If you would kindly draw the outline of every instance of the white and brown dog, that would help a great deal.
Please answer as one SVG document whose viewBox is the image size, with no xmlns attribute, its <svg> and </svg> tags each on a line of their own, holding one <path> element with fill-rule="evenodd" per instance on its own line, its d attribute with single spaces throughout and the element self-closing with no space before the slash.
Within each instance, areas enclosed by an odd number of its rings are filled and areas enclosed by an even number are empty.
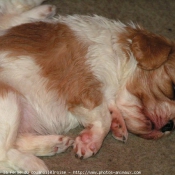
<svg viewBox="0 0 175 175">
<path fill-rule="evenodd" d="M 67 136 L 59 135 L 66 132 L 80 124 L 86 127 L 75 140 L 74 145 L 74 149 L 77 157 L 82 158 L 87 158 L 96 153 L 100 148 L 105 137 L 111 128 L 113 134 L 117 139 L 125 141 L 127 138 L 127 127 L 129 131 L 142 137 L 150 139 L 158 138 L 170 132 L 174 127 L 175 106 L 173 88 L 175 81 L 175 58 L 174 43 L 160 36 L 150 33 L 135 24 L 127 25 L 98 16 L 82 16 L 78 15 L 70 16 L 59 16 L 51 21 L 45 20 L 29 23 L 30 17 L 37 19 L 43 18 L 54 15 L 55 9 L 46 5 L 37 7 L 26 12 L 21 11 L 16 23 L 8 23 L 6 28 L 17 25 L 21 23 L 27 23 L 5 30 L 1 31 L 0 40 L 0 151 L 1 169 L 41 170 L 47 169 L 43 161 L 35 156 L 42 156 L 53 155 L 63 151 L 73 144 L 73 140 Z M 47 15 L 41 15 L 40 7 L 48 9 L 41 13 Z M 23 1 L 22 7 L 26 7 L 24 2 L 29 1 Z M 26 16 L 23 14 L 31 14 Z"/>
</svg>

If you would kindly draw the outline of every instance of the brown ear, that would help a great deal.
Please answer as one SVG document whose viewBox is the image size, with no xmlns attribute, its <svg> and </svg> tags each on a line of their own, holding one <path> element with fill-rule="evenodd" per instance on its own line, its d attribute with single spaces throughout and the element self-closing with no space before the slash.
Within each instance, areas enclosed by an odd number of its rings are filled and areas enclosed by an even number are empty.
<svg viewBox="0 0 175 175">
<path fill-rule="evenodd" d="M 135 57 L 138 62 L 138 65 L 143 69 L 148 70 L 152 70 L 160 67 L 168 58 L 168 56 L 171 50 L 171 44 L 166 40 L 162 37 L 156 36 L 151 34 L 139 33 L 137 34 L 136 34 L 132 41 L 131 49 Z"/>
</svg>

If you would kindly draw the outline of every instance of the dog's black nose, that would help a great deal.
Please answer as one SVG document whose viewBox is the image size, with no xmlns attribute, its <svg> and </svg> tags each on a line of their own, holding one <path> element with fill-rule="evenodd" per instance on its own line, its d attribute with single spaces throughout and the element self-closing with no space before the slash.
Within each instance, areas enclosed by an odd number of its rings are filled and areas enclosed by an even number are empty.
<svg viewBox="0 0 175 175">
<path fill-rule="evenodd" d="M 167 131 L 172 131 L 174 127 L 174 124 L 173 120 L 170 120 L 166 125 L 161 128 L 161 130 L 163 133 Z"/>
</svg>

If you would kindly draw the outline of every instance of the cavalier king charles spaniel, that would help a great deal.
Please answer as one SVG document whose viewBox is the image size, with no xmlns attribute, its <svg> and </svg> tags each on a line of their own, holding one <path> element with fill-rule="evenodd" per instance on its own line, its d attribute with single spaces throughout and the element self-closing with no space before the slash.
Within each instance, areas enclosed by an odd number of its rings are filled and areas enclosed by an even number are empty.
<svg viewBox="0 0 175 175">
<path fill-rule="evenodd" d="M 27 170 L 25 171 L 39 170 L 43 171 L 48 169 L 43 161 L 35 156 L 48 156 L 65 151 L 72 144 L 77 157 L 82 159 L 87 158 L 97 153 L 101 146 L 104 139 L 110 130 L 115 138 L 125 142 L 128 136 L 128 131 L 147 139 L 156 139 L 171 132 L 174 127 L 175 108 L 174 95 L 175 71 L 175 44 L 171 41 L 161 36 L 149 32 L 139 26 L 132 23 L 128 25 L 96 15 L 92 16 L 72 15 L 74 16 L 58 16 L 51 19 L 46 19 L 55 15 L 55 7 L 48 5 L 39 5 L 44 0 L 15 0 L 1 1 L 0 29 L 0 125 L 1 129 L 0 134 L 0 170 Z M 63 134 L 80 125 L 84 126 L 84 129 L 74 140 Z"/>
</svg>

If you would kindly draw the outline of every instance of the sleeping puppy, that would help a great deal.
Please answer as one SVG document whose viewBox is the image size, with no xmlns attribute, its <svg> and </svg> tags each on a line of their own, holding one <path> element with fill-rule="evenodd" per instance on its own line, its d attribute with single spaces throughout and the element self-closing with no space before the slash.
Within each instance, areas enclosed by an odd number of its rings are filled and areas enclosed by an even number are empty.
<svg viewBox="0 0 175 175">
<path fill-rule="evenodd" d="M 175 66 L 174 59 L 174 43 L 164 38 L 148 32 L 136 25 L 127 25 L 98 16 L 85 16 L 76 15 L 72 16 L 60 16 L 52 20 L 41 21 L 23 24 L 1 32 L 0 41 L 0 124 L 1 127 L 0 136 L 1 169 L 28 170 L 47 170 L 46 164 L 35 156 L 48 156 L 65 151 L 69 146 L 73 145 L 76 156 L 82 159 L 87 158 L 97 153 L 110 129 L 113 131 L 114 137 L 123 141 L 127 139 L 127 127 L 129 131 L 145 138 L 158 138 L 171 131 L 174 127 L 174 119 L 173 84 L 175 81 L 173 74 Z M 72 139 L 64 135 L 60 135 L 79 125 L 83 125 L 85 129 L 77 136 L 74 143 Z"/>
</svg>

